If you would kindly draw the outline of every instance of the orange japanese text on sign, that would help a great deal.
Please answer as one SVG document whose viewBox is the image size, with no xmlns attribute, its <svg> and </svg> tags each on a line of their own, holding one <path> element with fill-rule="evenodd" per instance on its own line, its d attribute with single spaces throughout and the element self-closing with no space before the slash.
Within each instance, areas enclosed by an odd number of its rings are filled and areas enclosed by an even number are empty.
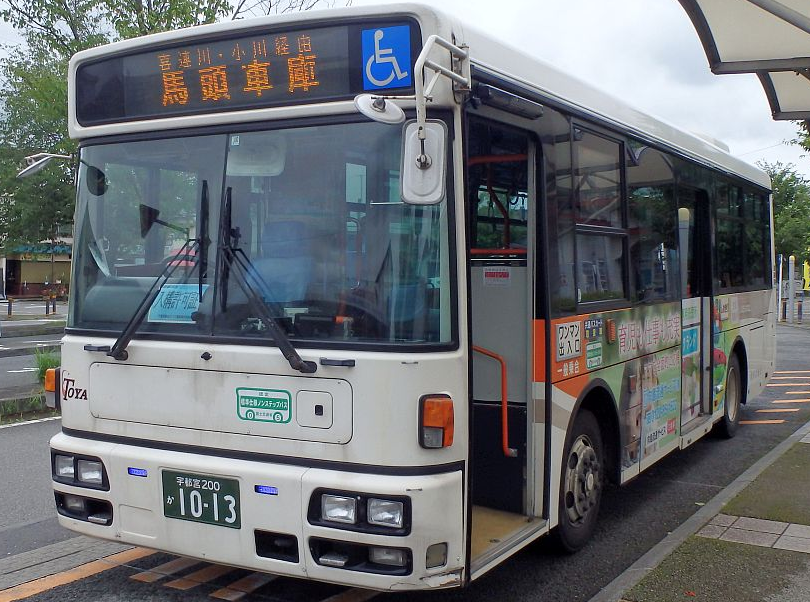
<svg viewBox="0 0 810 602">
<path fill-rule="evenodd" d="M 255 92 L 257 96 L 261 96 L 263 91 L 272 89 L 273 87 L 269 80 L 269 69 L 270 63 L 266 62 L 260 62 L 255 59 L 251 62 L 241 67 L 245 71 L 246 81 L 246 85 L 243 89 L 244 92 Z"/>
<path fill-rule="evenodd" d="M 185 84 L 182 71 L 164 71 L 162 75 L 163 87 L 163 94 L 162 101 L 164 107 L 172 104 L 179 104 L 183 105 L 188 104 L 189 94 Z"/>
<path fill-rule="evenodd" d="M 230 99 L 230 94 L 228 85 L 225 65 L 219 65 L 199 70 L 200 83 L 202 92 L 202 101 L 218 101 L 222 99 Z"/>
<path fill-rule="evenodd" d="M 191 55 L 189 51 L 179 51 L 177 58 L 177 62 L 178 68 L 185 69 L 191 67 Z"/>
<path fill-rule="evenodd" d="M 237 42 L 234 47 L 232 51 L 232 55 L 235 61 L 240 62 L 246 55 L 245 51 L 241 48 L 238 42 Z"/>
<path fill-rule="evenodd" d="M 310 36 L 302 36 L 298 38 L 299 53 L 298 57 L 288 58 L 289 92 L 291 93 L 298 89 L 308 91 L 310 87 L 320 85 L 315 75 L 315 64 L 316 54 L 306 54 L 312 52 Z"/>
<path fill-rule="evenodd" d="M 198 48 L 197 51 L 198 66 L 211 65 L 210 51 L 207 47 L 205 48 Z"/>
<path fill-rule="evenodd" d="M 254 60 L 258 60 L 260 58 L 267 58 L 267 47 L 265 38 L 258 40 L 252 41 L 253 55 Z"/>
<path fill-rule="evenodd" d="M 161 71 L 170 71 L 172 67 L 171 63 L 171 59 L 170 55 L 166 54 L 158 55 L 159 67 Z"/>
<path fill-rule="evenodd" d="M 275 51 L 276 55 L 281 56 L 288 55 L 290 51 L 287 36 L 280 36 L 275 39 Z"/>
</svg>

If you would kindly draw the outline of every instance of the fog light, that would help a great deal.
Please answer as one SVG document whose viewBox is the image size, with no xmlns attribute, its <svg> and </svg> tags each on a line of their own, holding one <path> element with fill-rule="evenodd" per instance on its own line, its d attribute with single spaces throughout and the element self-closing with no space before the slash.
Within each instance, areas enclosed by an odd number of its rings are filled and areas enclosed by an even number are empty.
<svg viewBox="0 0 810 602">
<path fill-rule="evenodd" d="M 404 567 L 407 563 L 407 555 L 405 550 L 390 548 L 373 547 L 369 549 L 369 560 L 373 563 L 394 566 Z"/>
<path fill-rule="evenodd" d="M 351 497 L 324 494 L 326 495 L 322 495 L 321 514 L 322 520 L 336 522 L 354 524 L 356 521 L 356 499 Z"/>
<path fill-rule="evenodd" d="M 85 514 L 85 502 L 84 498 L 78 496 L 65 494 L 63 497 L 65 509 L 74 514 Z"/>
<path fill-rule="evenodd" d="M 98 461 L 82 460 L 81 458 L 78 462 L 78 477 L 79 481 L 89 484 L 102 485 L 103 481 L 102 476 L 103 472 L 102 463 Z"/>
<path fill-rule="evenodd" d="M 442 543 L 434 544 L 427 548 L 426 555 L 426 569 L 434 568 L 444 566 L 447 561 L 447 551 L 448 547 L 446 542 Z"/>
<path fill-rule="evenodd" d="M 367 518 L 369 523 L 375 525 L 398 528 L 402 528 L 403 524 L 404 506 L 402 502 L 371 498 L 368 502 L 367 511 Z"/>
<path fill-rule="evenodd" d="M 67 479 L 74 479 L 74 460 L 72 456 L 55 455 L 54 466 L 55 476 Z"/>
</svg>

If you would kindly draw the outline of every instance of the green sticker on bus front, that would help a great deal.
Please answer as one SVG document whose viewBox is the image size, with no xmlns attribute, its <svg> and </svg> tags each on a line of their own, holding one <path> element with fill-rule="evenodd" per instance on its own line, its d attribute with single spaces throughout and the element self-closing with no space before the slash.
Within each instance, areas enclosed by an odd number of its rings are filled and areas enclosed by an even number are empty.
<svg viewBox="0 0 810 602">
<path fill-rule="evenodd" d="M 243 420 L 284 424 L 290 422 L 292 414 L 292 398 L 290 392 L 285 390 L 264 389 L 240 387 L 236 389 L 237 405 L 237 411 L 239 418 Z"/>
</svg>

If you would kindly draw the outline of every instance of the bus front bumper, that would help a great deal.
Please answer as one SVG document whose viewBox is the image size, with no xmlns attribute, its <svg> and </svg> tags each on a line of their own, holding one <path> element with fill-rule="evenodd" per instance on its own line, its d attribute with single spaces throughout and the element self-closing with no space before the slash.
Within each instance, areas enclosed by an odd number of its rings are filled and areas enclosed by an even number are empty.
<svg viewBox="0 0 810 602">
<path fill-rule="evenodd" d="M 374 474 L 227 458 L 83 439 L 59 433 L 51 441 L 53 483 L 60 525 L 86 535 L 136 545 L 211 562 L 302 578 L 381 590 L 425 589 L 463 585 L 464 576 L 464 526 L 463 475 L 458 469 L 432 474 Z M 402 527 L 386 525 L 392 501 L 395 509 L 401 502 L 404 516 Z M 338 511 L 329 518 L 345 521 L 324 520 L 324 505 Z M 101 476 L 96 470 L 99 460 L 104 467 Z"/>
</svg>

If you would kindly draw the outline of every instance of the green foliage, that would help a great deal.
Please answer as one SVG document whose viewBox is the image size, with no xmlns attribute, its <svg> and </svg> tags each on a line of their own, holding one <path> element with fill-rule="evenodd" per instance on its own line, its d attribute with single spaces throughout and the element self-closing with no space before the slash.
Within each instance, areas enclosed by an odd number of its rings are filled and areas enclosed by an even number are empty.
<svg viewBox="0 0 810 602">
<path fill-rule="evenodd" d="M 41 384 L 44 384 L 45 378 L 45 374 L 48 369 L 57 368 L 61 365 L 60 355 L 56 353 L 44 351 L 37 349 L 35 353 L 36 372 L 38 380 Z"/>
<path fill-rule="evenodd" d="M 233 4 L 228 0 L 0 0 L 0 17 L 15 28 L 23 40 L 23 44 L 8 49 L 8 55 L 0 60 L 0 199 L 13 198 L 13 202 L 0 202 L 0 246 L 12 247 L 17 244 L 53 240 L 59 232 L 67 232 L 73 216 L 75 195 L 73 185 L 76 162 L 54 162 L 41 172 L 22 181 L 16 179 L 16 174 L 24 165 L 23 157 L 43 151 L 72 156 L 77 147 L 67 134 L 67 68 L 70 57 L 77 52 L 112 41 L 213 22 L 226 18 L 231 19 L 308 9 L 321 5 L 330 5 L 329 0 L 239 0 Z"/>
<path fill-rule="evenodd" d="M 795 255 L 798 263 L 810 258 L 810 182 L 797 172 L 792 164 L 785 165 L 779 162 L 772 164 L 762 162 L 758 166 L 768 173 L 772 181 L 774 221 L 774 239 L 777 254 Z"/>
</svg>

